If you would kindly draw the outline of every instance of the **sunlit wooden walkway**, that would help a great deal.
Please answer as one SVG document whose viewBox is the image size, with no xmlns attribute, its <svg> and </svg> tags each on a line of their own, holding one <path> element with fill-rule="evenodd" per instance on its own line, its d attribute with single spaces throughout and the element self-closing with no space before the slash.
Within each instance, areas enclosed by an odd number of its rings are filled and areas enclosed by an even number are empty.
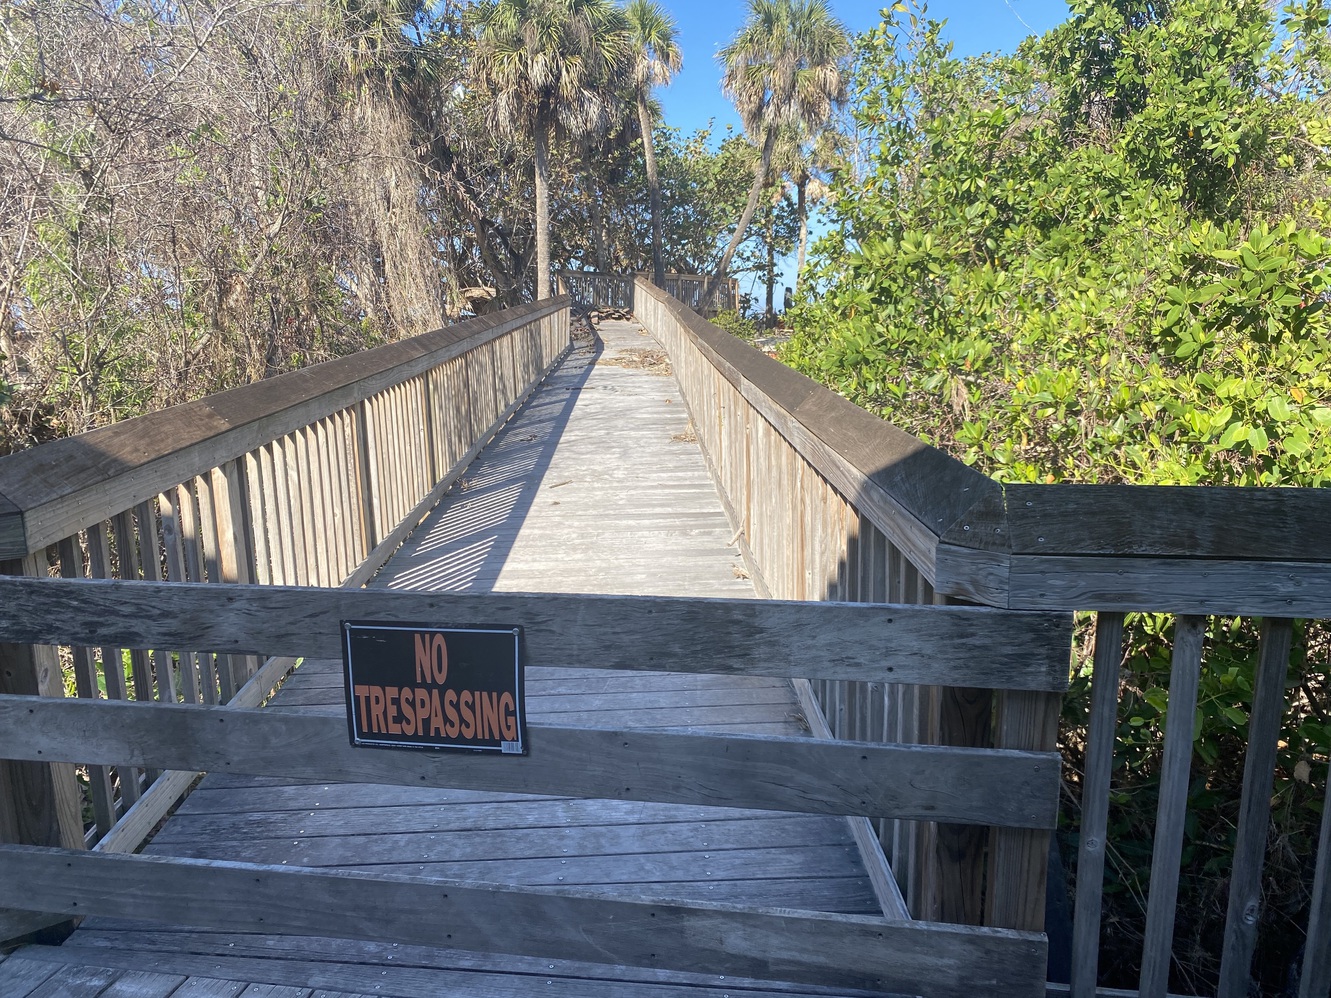
<svg viewBox="0 0 1331 998">
<path fill-rule="evenodd" d="M 718 808 L 295 781 L 218 775 L 209 775 L 144 850 L 151 854 L 579 889 L 609 894 L 857 913 L 880 911 L 844 819 Z M 463 591 L 503 590 L 743 597 L 754 595 L 659 345 L 632 323 L 606 323 L 599 342 L 582 341 L 371 584 L 379 587 Z M 90 918 L 61 948 L 27 948 L 0 965 L 0 991 L 6 998 L 227 995 L 307 996 L 644 996 L 801 995 L 854 993 L 659 971 L 327 939 L 211 932 Z M 527 677 L 531 718 L 606 727 L 671 727 L 788 735 L 808 730 L 788 680 L 574 669 L 530 669 Z M 269 709 L 341 713 L 341 663 L 306 660 L 286 682 Z"/>
</svg>

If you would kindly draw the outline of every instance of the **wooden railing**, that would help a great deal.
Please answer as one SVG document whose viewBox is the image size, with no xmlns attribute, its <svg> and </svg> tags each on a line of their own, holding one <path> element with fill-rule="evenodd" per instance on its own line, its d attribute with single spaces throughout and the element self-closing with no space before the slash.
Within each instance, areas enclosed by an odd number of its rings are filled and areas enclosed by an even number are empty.
<svg viewBox="0 0 1331 998">
<path fill-rule="evenodd" d="M 0 845 L 0 903 L 50 913 L 164 919 L 204 929 L 366 939 L 952 998 L 986 995 L 1035 998 L 1043 993 L 1045 941 L 1039 933 L 972 928 L 886 917 L 609 897 L 585 892 L 198 860 L 79 852 L 51 847 Z M 342 621 L 522 621 L 529 665 L 687 672 L 841 681 L 875 680 L 888 673 L 913 683 L 943 675 L 958 683 L 1043 691 L 1064 686 L 1071 615 L 972 608 L 881 608 L 799 602 L 573 595 L 483 594 L 0 578 L 0 641 L 187 650 L 199 654 L 338 657 Z M 867 744 L 855 741 L 641 729 L 620 730 L 528 724 L 526 757 L 357 748 L 348 742 L 345 718 L 222 707 L 0 696 L 0 758 L 295 777 L 311 780 L 458 788 L 916 820 L 926 817 L 1047 833 L 1057 816 L 1058 758 L 1049 753 Z"/>
<path fill-rule="evenodd" d="M 372 575 L 569 346 L 567 298 L 482 318 L 0 458 L 0 575 L 216 583 L 268 583 L 307 586 L 358 586 Z M 60 651 L 48 645 L 0 643 L 0 693 L 64 698 L 65 674 L 72 672 L 76 698 L 255 707 L 292 664 L 290 658 L 265 661 L 254 652 L 197 651 L 182 644 L 91 643 Z M 86 833 L 75 767 L 0 762 L 0 841 L 132 852 L 197 774 L 122 763 L 86 766 L 91 819 Z M 33 928 L 29 915 L 0 912 L 0 940 Z M 96 762 L 80 755 L 70 763 Z"/>
<path fill-rule="evenodd" d="M 1275 755 L 1283 710 L 1292 618 L 1331 618 L 1331 490 L 1067 486 L 1001 486 L 725 334 L 641 279 L 634 313 L 666 348 L 758 591 L 778 598 L 902 603 L 970 602 L 1015 609 L 1097 611 L 1092 698 L 1088 727 L 1071 962 L 1073 996 L 1091 998 L 1096 989 L 1111 769 L 1117 726 L 1124 611 L 1177 614 L 1159 804 L 1139 994 L 1163 998 L 1168 980 L 1192 751 L 1192 730 L 1208 615 L 1262 616 L 1264 620 L 1220 974 L 1222 998 L 1246 997 L 1257 931 Z M 897 820 L 877 828 L 884 849 L 915 917 L 1033 929 L 1044 926 L 1043 896 L 1048 838 L 1042 831 L 971 828 Z M 1056 694 L 1026 691 L 987 692 L 939 679 L 924 684 L 822 681 L 811 686 L 830 734 L 874 741 L 1053 750 L 1060 714 Z M 1331 979 L 1331 800 L 1324 813 L 1299 998 L 1325 998 Z"/>
<path fill-rule="evenodd" d="M 650 275 L 620 275 L 573 271 L 561 271 L 556 275 L 560 293 L 568 294 L 577 305 L 590 309 L 606 308 L 635 309 L 635 283 L 650 281 Z M 664 291 L 705 317 L 714 318 L 719 311 L 734 310 L 738 307 L 738 282 L 733 279 L 724 280 L 707 296 L 706 289 L 712 278 L 705 275 L 666 273 L 664 277 Z"/>
<path fill-rule="evenodd" d="M 568 295 L 577 306 L 588 309 L 616 308 L 633 311 L 635 278 L 631 275 L 622 275 L 572 271 L 560 271 L 556 276 L 560 293 Z"/>
</svg>

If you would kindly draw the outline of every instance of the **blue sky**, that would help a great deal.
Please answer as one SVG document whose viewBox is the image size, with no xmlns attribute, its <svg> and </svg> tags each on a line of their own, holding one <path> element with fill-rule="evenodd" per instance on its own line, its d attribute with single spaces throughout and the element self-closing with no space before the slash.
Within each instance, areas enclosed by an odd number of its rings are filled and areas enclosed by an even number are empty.
<svg viewBox="0 0 1331 998">
<path fill-rule="evenodd" d="M 666 123 L 687 133 L 707 124 L 709 117 L 716 120 L 715 134 L 723 134 L 727 122 L 739 127 L 739 120 L 720 88 L 721 70 L 715 54 L 730 41 L 741 25 L 747 4 L 712 0 L 660 0 L 676 19 L 684 66 L 669 87 L 657 91 L 663 107 Z M 947 22 L 943 34 L 954 43 L 956 55 L 963 56 L 996 51 L 1011 52 L 1029 34 L 1041 34 L 1068 18 L 1068 9 L 1064 0 L 937 0 L 929 5 L 929 16 Z M 879 23 L 882 4 L 863 0 L 831 0 L 833 11 L 854 34 L 864 31 Z M 793 281 L 793 259 L 786 262 L 778 288 Z"/>
</svg>

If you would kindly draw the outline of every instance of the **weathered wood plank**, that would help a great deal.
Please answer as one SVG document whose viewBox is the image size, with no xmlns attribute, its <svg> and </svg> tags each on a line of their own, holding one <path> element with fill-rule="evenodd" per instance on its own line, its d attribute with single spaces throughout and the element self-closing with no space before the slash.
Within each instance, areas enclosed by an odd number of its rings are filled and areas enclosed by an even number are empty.
<svg viewBox="0 0 1331 998">
<path fill-rule="evenodd" d="M 1185 831 L 1187 797 L 1193 745 L 1193 735 L 1206 619 L 1199 616 L 1181 616 L 1175 620 L 1167 718 L 1148 902 L 1146 931 L 1139 988 L 1142 998 L 1165 998 L 1172 953 L 1181 856 Z"/>
<path fill-rule="evenodd" d="M 111 856 L 9 845 L 0 847 L 0 901 L 30 903 L 35 897 L 57 911 L 130 917 L 146 915 L 215 928 L 339 936 L 654 966 L 814 983 L 915 991 L 923 980 L 938 998 L 972 998 L 979 992 L 1031 997 L 1043 993 L 1044 940 L 1040 935 L 845 915 L 735 910 L 718 906 L 635 902 L 562 891 L 523 890 L 404 877 L 380 878 L 351 873 L 299 871 L 272 866 L 131 856 Z"/>
<path fill-rule="evenodd" d="M 1092 684 L 1092 699 L 1086 744 L 1086 763 L 1081 796 L 1081 822 L 1070 987 L 1071 998 L 1095 998 L 1097 986 L 1104 870 L 1107 847 L 1108 817 L 1114 746 L 1117 734 L 1120 671 L 1123 654 L 1123 613 L 1102 612 L 1097 617 Z"/>
<path fill-rule="evenodd" d="M 22 956 L 11 956 L 0 962 L 0 992 L 10 998 L 25 998 L 57 972 L 58 965 L 43 963 L 27 959 Z"/>
<path fill-rule="evenodd" d="M 200 931 L 135 933 L 132 939 L 116 938 L 124 933 L 110 931 L 82 934 L 87 944 L 23 950 L 37 961 L 150 967 L 161 972 L 197 972 L 200 962 L 212 973 L 319 987 L 351 988 L 381 995 L 389 989 L 396 998 L 437 998 L 464 994 L 468 998 L 529 998 L 535 981 L 542 994 L 558 998 L 733 998 L 884 998 L 880 992 L 754 980 L 727 975 L 723 982 L 714 975 L 611 966 L 607 964 L 476 953 L 444 948 L 303 937 L 300 958 L 290 953 L 290 940 L 279 936 Z M 202 962 L 194 953 L 208 954 Z"/>
<path fill-rule="evenodd" d="M 957 685 L 991 684 L 996 688 L 1063 690 L 1066 686 L 1070 617 L 967 607 L 925 607 L 648 597 L 390 592 L 216 585 L 205 588 L 147 583 L 0 578 L 0 639 L 57 644 L 73 639 L 132 647 L 177 647 L 327 658 L 340 656 L 340 619 L 474 622 L 480 620 L 519 622 L 524 626 L 532 664 L 685 671 Z"/>
<path fill-rule="evenodd" d="M 1316 619 L 1331 617 L 1331 564 L 1303 561 L 1275 562 L 1224 561 L 1201 558 L 1098 557 L 1013 555 L 1011 565 L 1011 592 L 1009 606 L 1040 610 L 1079 609 L 1169 612 L 1182 614 L 1259 615 Z"/>
<path fill-rule="evenodd" d="M 1285 704 L 1285 687 L 1292 637 L 1292 620 L 1266 617 L 1261 624 L 1259 658 L 1255 677 L 1236 841 L 1231 875 L 1218 998 L 1247 998 L 1262 909 L 1262 877 L 1271 811 L 1271 795 Z"/>
<path fill-rule="evenodd" d="M 97 844 L 96 850 L 104 852 L 126 852 L 138 849 L 164 816 L 199 775 L 198 770 L 184 771 L 165 772 Z M 269 694 L 278 681 L 296 664 L 291 658 L 273 658 L 266 661 L 235 695 L 225 709 L 241 709 L 257 707 Z"/>
<path fill-rule="evenodd" d="M 1326 796 L 1323 812 L 1316 867 L 1311 899 L 1307 938 L 1311 940 L 1324 940 L 1331 936 L 1331 769 L 1327 769 L 1325 782 Z M 1315 945 L 1306 949 L 1300 980 L 1298 998 L 1322 998 L 1331 992 L 1331 947 Z"/>
<path fill-rule="evenodd" d="M 905 899 L 889 866 L 872 822 L 862 815 L 846 818 L 853 839 L 861 855 L 882 914 L 889 919 L 905 919 L 910 917 Z M 808 680 L 794 680 L 795 689 L 814 738 L 831 739 L 833 735 L 817 702 Z"/>
<path fill-rule="evenodd" d="M 1324 527 L 1331 519 L 1331 495 L 1321 489 L 1064 484 L 1055 487 L 1014 484 L 1006 487 L 1012 552 L 1023 554 L 1077 554 L 1087 556 L 1206 557 L 1227 560 L 1253 559 L 1266 562 L 1331 562 L 1331 535 Z"/>
<path fill-rule="evenodd" d="M 110 702 L 98 704 L 16 696 L 0 700 L 0 756 L 17 759 L 124 763 L 168 769 L 304 775 L 336 780 L 570 794 L 574 796 L 793 810 L 815 813 L 879 815 L 1041 828 L 1052 828 L 1056 810 L 1058 758 L 1053 754 L 830 742 L 807 739 L 530 725 L 531 755 L 516 759 L 430 752 L 358 749 L 348 743 L 344 718 L 291 713 Z"/>
</svg>

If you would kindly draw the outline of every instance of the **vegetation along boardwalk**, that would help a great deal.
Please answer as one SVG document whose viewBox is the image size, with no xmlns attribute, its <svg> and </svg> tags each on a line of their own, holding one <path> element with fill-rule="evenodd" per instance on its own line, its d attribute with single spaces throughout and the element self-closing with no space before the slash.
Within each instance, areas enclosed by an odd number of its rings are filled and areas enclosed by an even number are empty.
<svg viewBox="0 0 1331 998">
<path fill-rule="evenodd" d="M 311 783 L 298 778 L 218 775 L 210 774 L 148 845 L 146 854 L 593 890 L 630 897 L 671 898 L 850 913 L 879 913 L 880 906 L 844 818 L 679 805 L 368 785 Z M 606 322 L 597 340 L 582 340 L 372 583 L 389 589 L 546 591 L 745 597 L 753 594 L 662 350 L 635 322 Z M 192 930 L 186 926 L 93 918 L 59 948 L 30 948 L 0 965 L 0 992 L 14 998 L 30 995 L 412 995 L 601 995 L 848 994 L 699 975 L 345 940 Z M 533 667 L 527 677 L 530 716 L 536 720 L 618 728 L 669 727 L 797 735 L 808 729 L 788 679 Z M 344 710 L 340 662 L 307 660 L 291 675 L 268 709 L 334 715 Z"/>
</svg>

